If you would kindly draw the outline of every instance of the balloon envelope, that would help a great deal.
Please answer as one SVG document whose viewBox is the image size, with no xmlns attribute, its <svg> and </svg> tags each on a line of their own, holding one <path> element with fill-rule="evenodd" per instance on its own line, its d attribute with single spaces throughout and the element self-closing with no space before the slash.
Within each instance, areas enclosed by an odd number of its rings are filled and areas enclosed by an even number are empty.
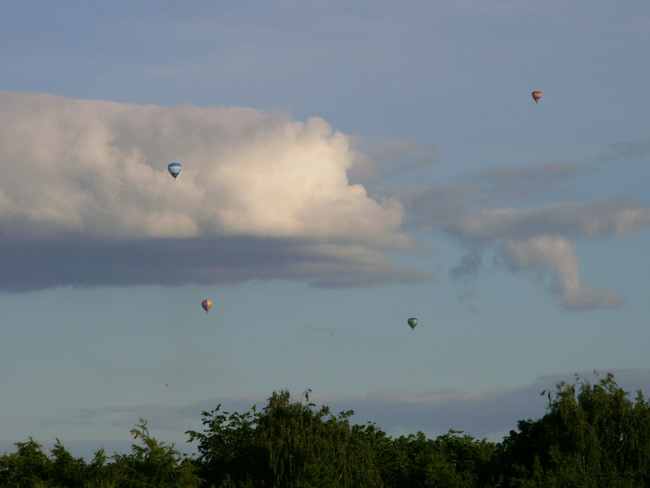
<svg viewBox="0 0 650 488">
<path fill-rule="evenodd" d="M 407 322 L 409 326 L 413 329 L 415 328 L 418 323 L 418 319 L 416 318 L 409 318 Z"/>
<path fill-rule="evenodd" d="M 533 91 L 532 94 L 531 94 L 536 103 L 539 101 L 542 96 L 542 92 L 540 91 Z"/>
<path fill-rule="evenodd" d="M 177 163 L 178 162 L 173 162 L 168 165 L 168 170 L 171 175 L 176 179 L 181 170 L 181 164 Z"/>
<path fill-rule="evenodd" d="M 211 309 L 212 305 L 212 301 L 206 299 L 202 301 L 202 307 L 205 311 L 206 313 Z"/>
</svg>

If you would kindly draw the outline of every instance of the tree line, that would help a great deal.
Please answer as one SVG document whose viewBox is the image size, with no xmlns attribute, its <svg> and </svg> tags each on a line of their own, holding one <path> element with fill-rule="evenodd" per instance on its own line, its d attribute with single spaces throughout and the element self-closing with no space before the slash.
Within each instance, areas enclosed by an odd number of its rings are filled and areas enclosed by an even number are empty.
<svg viewBox="0 0 650 488">
<path fill-rule="evenodd" d="M 221 406 L 202 413 L 202 431 L 187 431 L 190 442 L 197 443 L 197 455 L 188 456 L 150 436 L 146 421 L 141 419 L 131 431 L 134 440 L 131 453 L 108 456 L 101 448 L 90 462 L 71 455 L 58 440 L 48 455 L 33 438 L 15 444 L 16 450 L 0 457 L 0 487 L 129 488 L 199 487 L 230 488 L 426 487 L 439 488 L 650 488 L 650 404 L 639 390 L 634 399 L 616 383 L 612 373 L 592 384 L 577 376 L 574 384 L 559 382 L 555 390 L 542 392 L 548 398 L 547 413 L 538 420 L 523 420 L 499 443 L 480 440 L 453 430 L 432 439 L 421 433 L 391 437 L 373 423 L 361 425 L 351 423 L 352 410 L 333 414 L 327 406 L 318 407 L 309 401 L 309 389 L 298 402 L 292 400 L 288 391 L 274 392 L 263 408 L 242 413 L 222 411 Z"/>
</svg>

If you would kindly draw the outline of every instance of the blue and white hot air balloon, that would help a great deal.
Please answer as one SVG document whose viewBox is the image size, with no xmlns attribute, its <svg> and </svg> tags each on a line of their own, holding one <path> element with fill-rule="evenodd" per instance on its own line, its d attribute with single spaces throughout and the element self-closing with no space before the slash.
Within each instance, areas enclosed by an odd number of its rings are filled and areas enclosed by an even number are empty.
<svg viewBox="0 0 650 488">
<path fill-rule="evenodd" d="M 168 169 L 169 173 L 173 176 L 174 180 L 178 176 L 181 170 L 181 164 L 176 162 L 173 162 L 168 165 Z"/>
</svg>

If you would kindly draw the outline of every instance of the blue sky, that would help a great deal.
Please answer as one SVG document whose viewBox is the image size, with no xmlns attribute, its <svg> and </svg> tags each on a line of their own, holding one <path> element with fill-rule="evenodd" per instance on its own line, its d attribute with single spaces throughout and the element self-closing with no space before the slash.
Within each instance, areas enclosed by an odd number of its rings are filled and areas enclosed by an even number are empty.
<svg viewBox="0 0 650 488">
<path fill-rule="evenodd" d="M 172 2 L 57 3 L 27 0 L 0 7 L 0 144 L 0 238 L 0 372 L 0 451 L 31 436 L 47 445 L 56 438 L 80 456 L 102 447 L 123 452 L 130 445 L 129 430 L 142 416 L 157 438 L 187 450 L 185 430 L 200 428 L 200 412 L 220 404 L 243 412 L 284 387 L 297 398 L 308 388 L 313 402 L 356 411 L 355 422 L 375 421 L 391 435 L 421 431 L 434 437 L 452 428 L 497 441 L 521 419 L 543 416 L 545 404 L 540 392 L 579 373 L 594 381 L 593 371 L 611 371 L 628 390 L 650 389 L 647 281 L 648 274 L 650 149 L 647 52 L 650 47 L 647 2 L 591 2 L 589 8 L 564 2 L 374 1 Z M 172 160 L 184 164 L 177 181 L 165 172 Z M 207 316 L 199 305 L 205 297 L 215 301 Z M 413 315 L 421 322 L 412 332 L 405 321 Z M 529 96 L 534 89 L 544 91 L 538 105 Z"/>
</svg>

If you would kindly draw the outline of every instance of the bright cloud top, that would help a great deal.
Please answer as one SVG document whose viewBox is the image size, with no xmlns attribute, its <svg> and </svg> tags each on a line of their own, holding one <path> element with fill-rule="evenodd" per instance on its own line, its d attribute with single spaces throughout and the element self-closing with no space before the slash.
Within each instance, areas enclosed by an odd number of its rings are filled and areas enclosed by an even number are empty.
<svg viewBox="0 0 650 488">
<path fill-rule="evenodd" d="M 17 241 L 46 242 L 89 241 L 88 245 L 106 246 L 108 242 L 122 248 L 105 249 L 105 254 L 123 253 L 128 242 L 132 249 L 149 241 L 153 246 L 168 243 L 161 253 L 182 255 L 182 241 L 201 242 L 203 251 L 222 250 L 226 241 L 232 256 L 213 263 L 212 274 L 229 275 L 228 281 L 257 277 L 297 277 L 336 287 L 338 280 L 346 283 L 392 280 L 425 280 L 423 273 L 400 269 L 389 263 L 387 252 L 409 249 L 409 239 L 399 232 L 403 211 L 397 200 L 378 201 L 369 197 L 363 186 L 350 184 L 347 173 L 355 156 L 345 135 L 334 131 L 324 120 L 314 117 L 303 123 L 291 120 L 284 112 L 267 113 L 241 108 L 183 106 L 175 108 L 68 99 L 50 95 L 4 92 L 0 94 L 0 159 L 3 163 L 3 177 L 0 183 L 0 235 Z M 263 251 L 290 262 L 291 271 L 257 271 L 247 262 L 245 276 L 238 276 L 235 261 L 245 262 L 247 252 L 252 260 L 261 253 L 261 239 L 270 244 Z M 167 163 L 178 160 L 184 168 L 176 181 L 167 172 Z M 210 280 L 202 270 L 200 276 L 188 271 L 179 281 Z M 348 276 L 334 277 L 338 265 L 348 268 Z M 55 284 L 74 284 L 80 281 L 63 277 Z M 349 276 L 352 270 L 360 275 L 357 279 Z"/>
<path fill-rule="evenodd" d="M 218 235 L 245 235 L 269 237 L 334 238 L 360 242 L 379 241 L 389 248 L 406 246 L 406 239 L 395 232 L 401 222 L 401 207 L 395 202 L 380 203 L 368 197 L 362 185 L 348 185 L 347 172 L 354 158 L 345 135 L 335 132 L 321 119 L 313 118 L 304 123 L 292 121 L 285 113 L 265 114 L 251 109 L 141 106 L 95 101 L 72 100 L 54 96 L 5 93 L 0 98 L 2 125 L 0 137 L 4 167 L 0 216 L 4 224 L 18 221 L 38 234 L 48 231 L 78 231 L 92 236 L 120 238 L 191 237 Z M 170 179 L 165 167 L 172 161 L 180 161 L 185 168 L 176 182 Z"/>
</svg>

